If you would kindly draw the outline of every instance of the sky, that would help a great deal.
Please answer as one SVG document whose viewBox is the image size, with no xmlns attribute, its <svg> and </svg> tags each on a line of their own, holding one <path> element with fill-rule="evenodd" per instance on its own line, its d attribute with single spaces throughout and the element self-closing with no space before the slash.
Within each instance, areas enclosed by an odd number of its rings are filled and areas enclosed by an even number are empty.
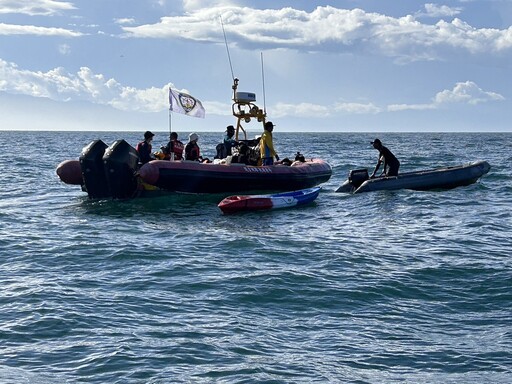
<svg viewBox="0 0 512 384">
<path fill-rule="evenodd" d="M 235 121 L 231 114 L 233 77 L 240 79 L 238 91 L 255 92 L 259 105 L 276 125 L 276 131 L 351 132 L 512 132 L 512 0 L 452 0 L 433 3 L 413 0 L 257 0 L 68 0 L 0 0 L 0 130 L 159 131 L 222 131 Z M 169 87 L 188 93 L 201 101 L 206 111 L 204 119 L 169 112 Z"/>
</svg>

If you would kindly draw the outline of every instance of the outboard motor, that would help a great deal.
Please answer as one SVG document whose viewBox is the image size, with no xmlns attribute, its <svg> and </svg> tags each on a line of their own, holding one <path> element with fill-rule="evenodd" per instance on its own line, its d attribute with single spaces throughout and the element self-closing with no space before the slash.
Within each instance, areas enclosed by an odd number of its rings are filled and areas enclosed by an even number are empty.
<svg viewBox="0 0 512 384">
<path fill-rule="evenodd" d="M 83 148 L 81 155 L 79 159 L 81 170 L 83 176 L 84 184 L 83 188 L 88 194 L 89 198 L 103 198 L 111 196 L 108 186 L 103 163 L 103 158 L 105 151 L 108 146 L 101 140 L 93 140 L 90 144 Z"/>
<path fill-rule="evenodd" d="M 351 185 L 356 189 L 364 182 L 369 179 L 369 177 L 367 169 L 359 169 L 357 170 L 351 170 L 349 173 L 349 178 L 348 178 Z"/>
<path fill-rule="evenodd" d="M 133 196 L 137 188 L 137 181 L 135 175 L 137 169 L 138 159 L 137 151 L 123 139 L 114 142 L 111 146 L 107 148 L 103 157 L 104 169 L 105 175 L 110 193 L 113 198 L 129 198 Z"/>
</svg>

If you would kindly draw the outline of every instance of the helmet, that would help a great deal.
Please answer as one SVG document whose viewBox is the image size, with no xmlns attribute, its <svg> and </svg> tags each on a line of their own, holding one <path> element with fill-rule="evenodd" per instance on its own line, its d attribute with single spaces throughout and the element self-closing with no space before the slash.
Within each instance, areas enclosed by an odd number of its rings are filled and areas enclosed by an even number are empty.
<svg viewBox="0 0 512 384">
<path fill-rule="evenodd" d="M 196 141 L 200 138 L 199 137 L 196 133 L 192 133 L 190 134 L 189 135 L 189 139 L 190 143 L 192 141 Z"/>
</svg>

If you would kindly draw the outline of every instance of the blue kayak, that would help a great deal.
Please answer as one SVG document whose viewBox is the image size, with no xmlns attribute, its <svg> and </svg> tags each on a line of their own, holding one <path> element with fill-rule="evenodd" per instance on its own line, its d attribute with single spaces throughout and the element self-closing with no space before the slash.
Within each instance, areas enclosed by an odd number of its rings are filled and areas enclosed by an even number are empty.
<svg viewBox="0 0 512 384">
<path fill-rule="evenodd" d="M 293 191 L 274 194 L 262 195 L 236 195 L 227 197 L 220 202 L 217 206 L 225 213 L 232 213 L 241 211 L 264 210 L 285 208 L 308 204 L 314 201 L 318 197 L 321 187 L 315 187 L 311 188 Z"/>
</svg>

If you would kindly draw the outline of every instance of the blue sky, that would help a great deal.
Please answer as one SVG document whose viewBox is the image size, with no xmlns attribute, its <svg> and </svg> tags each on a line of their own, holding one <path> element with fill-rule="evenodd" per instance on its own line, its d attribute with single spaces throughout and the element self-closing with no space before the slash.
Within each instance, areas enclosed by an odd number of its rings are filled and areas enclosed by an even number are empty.
<svg viewBox="0 0 512 384">
<path fill-rule="evenodd" d="M 165 131 L 169 129 L 168 86 L 190 93 L 201 101 L 207 111 L 205 120 L 173 114 L 172 129 L 179 131 L 221 131 L 234 120 L 231 115 L 232 75 L 220 22 L 222 18 L 227 37 L 234 76 L 240 79 L 239 91 L 255 92 L 260 106 L 265 106 L 269 118 L 283 131 L 347 131 L 351 132 L 418 131 L 512 131 L 512 0 L 457 0 L 432 3 L 412 0 L 332 1 L 300 1 L 127 0 L 0 0 L 0 130 L 90 130 Z M 262 57 L 265 87 L 263 96 Z"/>
</svg>

